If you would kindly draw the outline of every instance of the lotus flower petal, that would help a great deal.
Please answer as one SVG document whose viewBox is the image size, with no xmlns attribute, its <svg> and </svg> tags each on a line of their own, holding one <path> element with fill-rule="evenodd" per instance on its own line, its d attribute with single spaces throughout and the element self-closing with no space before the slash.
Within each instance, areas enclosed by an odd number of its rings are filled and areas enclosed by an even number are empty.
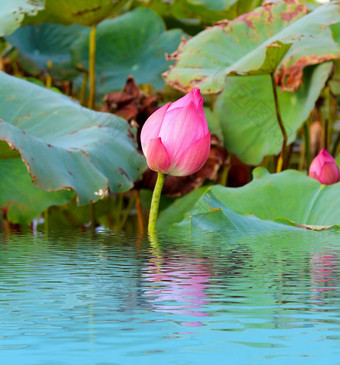
<svg viewBox="0 0 340 365">
<path fill-rule="evenodd" d="M 340 172 L 335 160 L 327 151 L 323 148 L 316 157 L 315 157 L 310 166 L 309 172 L 309 176 L 317 180 L 322 184 L 328 185 L 333 184 L 339 181 L 340 177 Z"/>
<path fill-rule="evenodd" d="M 171 162 L 168 154 L 164 146 L 160 137 L 153 139 L 148 142 L 147 155 L 147 162 L 150 169 L 156 171 L 164 173 L 166 173 L 169 168 L 171 164 Z"/>
<path fill-rule="evenodd" d="M 144 153 L 146 153 L 143 148 L 147 148 L 147 142 L 152 139 L 157 138 L 163 122 L 164 116 L 165 116 L 170 105 L 170 103 L 168 103 L 163 106 L 154 112 L 147 120 L 144 124 L 144 125 L 141 132 L 141 140 Z"/>
<path fill-rule="evenodd" d="M 206 161 L 209 155 L 210 149 L 210 132 L 203 137 L 197 141 L 192 144 L 187 150 L 184 150 L 178 159 L 176 166 L 170 171 L 170 174 L 176 176 L 184 176 L 189 175 L 201 169 Z"/>
<path fill-rule="evenodd" d="M 171 105 L 169 109 L 170 110 L 177 108 L 181 108 L 190 103 L 191 102 L 193 102 L 196 108 L 200 108 L 199 107 L 203 102 L 203 100 L 200 94 L 200 90 L 197 88 L 195 88 L 189 93 L 184 96 L 173 103 Z"/>
<path fill-rule="evenodd" d="M 142 128 L 141 137 L 142 148 L 147 160 L 148 165 L 152 170 L 167 174 L 179 176 L 189 175 L 195 172 L 202 167 L 208 158 L 210 147 L 210 136 L 203 107 L 203 100 L 198 89 L 194 89 L 193 91 L 171 104 L 167 104 L 150 116 Z"/>
<path fill-rule="evenodd" d="M 159 134 L 162 139 L 163 143 L 167 150 L 171 159 L 176 163 L 177 160 L 180 154 L 185 150 L 193 143 L 208 133 L 208 129 L 204 114 L 202 111 L 204 117 L 203 119 L 201 112 L 197 110 L 193 102 L 191 102 L 182 108 L 181 108 L 175 119 L 171 119 L 172 113 L 175 109 L 166 114 Z"/>
</svg>

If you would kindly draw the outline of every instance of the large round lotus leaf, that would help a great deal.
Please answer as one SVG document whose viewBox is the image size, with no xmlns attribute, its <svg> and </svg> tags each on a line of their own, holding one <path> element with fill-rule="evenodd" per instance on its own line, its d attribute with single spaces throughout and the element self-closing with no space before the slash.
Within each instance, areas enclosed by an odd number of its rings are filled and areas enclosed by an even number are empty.
<svg viewBox="0 0 340 365">
<path fill-rule="evenodd" d="M 301 225 L 314 225 L 319 226 L 340 225 L 340 204 L 338 204 L 340 193 L 340 183 L 328 186 L 320 184 L 318 181 L 309 177 L 304 174 L 294 170 L 288 170 L 278 174 L 269 174 L 267 170 L 263 168 L 258 168 L 253 171 L 254 178 L 252 182 L 241 188 L 226 188 L 219 186 L 214 186 L 211 190 L 221 202 L 237 213 L 242 214 L 253 214 L 259 218 L 268 220 L 271 219 L 287 219 Z"/>
<path fill-rule="evenodd" d="M 170 5 L 172 14 L 178 18 L 198 18 L 205 23 L 212 23 L 224 19 L 233 19 L 239 15 L 252 10 L 261 4 L 261 0 L 179 0 Z"/>
<path fill-rule="evenodd" d="M 154 0 L 137 0 L 136 3 L 149 8 L 153 10 L 162 17 L 167 19 L 167 24 L 175 24 L 172 22 L 177 22 L 177 24 L 181 24 L 181 28 L 191 34 L 197 34 L 197 31 L 201 30 L 203 24 L 211 24 L 223 19 L 232 19 L 244 13 L 252 10 L 261 4 L 262 0 L 178 0 L 174 1 Z"/>
<path fill-rule="evenodd" d="M 167 230 L 170 225 L 176 222 L 180 222 L 184 218 L 185 214 L 194 207 L 196 203 L 206 191 L 207 191 L 208 187 L 202 187 L 193 191 L 179 199 L 177 199 L 167 208 L 160 212 L 157 222 L 158 227 L 162 227 L 163 229 Z"/>
<path fill-rule="evenodd" d="M 329 85 L 331 90 L 333 94 L 339 96 L 340 94 L 340 60 L 337 60 L 334 64 L 335 69 L 333 74 L 331 80 L 329 80 Z"/>
<path fill-rule="evenodd" d="M 118 0 L 0 0 L 0 37 L 10 34 L 22 25 L 33 24 L 39 24 L 42 22 L 52 22 L 64 24 L 71 24 L 76 23 L 87 26 L 94 25 L 113 14 L 127 4 L 127 0 L 122 1 Z"/>
<path fill-rule="evenodd" d="M 47 13 L 53 15 L 61 21 L 67 24 L 76 23 L 89 26 L 96 24 L 111 15 L 122 6 L 124 6 L 127 1 L 115 0 L 45 0 L 45 9 Z"/>
<path fill-rule="evenodd" d="M 82 107 L 67 97 L 44 88 L 0 72 L 0 103 L 1 117 L 4 121 L 0 122 L 0 140 L 6 141 L 12 148 L 20 151 L 21 156 L 25 163 L 35 184 L 48 191 L 52 191 L 72 188 L 78 193 L 79 203 L 84 204 L 99 199 L 108 188 L 113 192 L 125 191 L 131 188 L 134 182 L 141 174 L 145 167 L 145 159 L 137 151 L 134 143 L 130 137 L 132 131 L 124 120 L 113 115 L 105 113 L 95 112 Z"/>
<path fill-rule="evenodd" d="M 219 115 L 208 107 L 204 107 L 204 111 L 207 121 L 209 131 L 217 136 L 220 142 L 222 143 L 224 142 L 224 138 L 222 129 L 221 124 L 221 120 Z"/>
<path fill-rule="evenodd" d="M 286 225 L 317 230 L 340 224 L 340 204 L 338 204 L 340 193 L 340 183 L 328 186 L 322 185 L 316 180 L 294 170 L 288 170 L 278 174 L 270 174 L 265 168 L 256 168 L 254 172 L 254 178 L 252 182 L 240 188 L 228 188 L 216 185 L 209 188 L 197 201 L 193 206 L 191 197 L 180 198 L 177 205 L 172 205 L 161 213 L 158 228 L 163 230 L 171 228 L 180 232 L 193 231 L 222 231 L 237 230 L 246 232 L 267 229 L 276 229 L 280 227 L 287 229 Z M 169 219 L 163 220 L 162 215 L 167 215 Z M 182 221 L 178 222 L 177 213 Z"/>
<path fill-rule="evenodd" d="M 167 69 L 169 64 L 165 57 L 165 53 L 170 53 L 174 51 L 180 42 L 183 35 L 182 31 L 178 30 L 165 31 L 165 27 L 161 18 L 151 10 L 146 8 L 138 8 L 117 18 L 103 21 L 97 28 L 96 71 L 96 87 L 98 92 L 102 95 L 113 90 L 121 89 L 124 85 L 128 76 L 132 74 L 138 84 L 146 84 L 151 83 L 155 88 L 160 88 L 165 84 L 160 74 Z M 84 68 L 88 70 L 88 55 L 89 33 L 85 33 L 73 47 L 74 62 Z"/>
<path fill-rule="evenodd" d="M 331 90 L 334 95 L 340 95 L 340 60 L 336 60 L 334 63 L 335 67 L 335 70 L 332 78 L 329 82 L 329 85 Z M 340 48 L 340 21 L 339 23 L 332 25 L 331 28 L 333 35 L 334 38 L 339 45 Z"/>
<path fill-rule="evenodd" d="M 0 208 L 7 208 L 7 218 L 10 222 L 15 223 L 27 224 L 37 217 L 39 214 L 51 205 L 61 205 L 66 203 L 71 200 L 74 195 L 74 191 L 64 191 L 48 192 L 39 188 L 33 184 L 30 176 L 25 165 L 21 159 L 16 158 L 5 160 L 0 158 L 0 187 L 1 191 L 0 198 Z"/>
<path fill-rule="evenodd" d="M 218 96 L 215 107 L 215 112 L 223 133 L 225 147 L 234 153 L 244 162 L 251 165 L 258 165 L 265 156 L 279 153 L 282 147 L 283 137 L 277 118 L 271 75 L 257 75 L 255 76 L 232 76 L 228 78 L 226 86 L 222 93 Z M 308 117 L 314 106 L 328 78 L 332 68 L 332 63 L 328 62 L 305 70 L 304 82 L 297 92 L 281 92 L 279 87 L 276 87 L 282 121 L 288 137 L 288 144 L 295 140 L 297 131 Z"/>
<path fill-rule="evenodd" d="M 219 200 L 214 194 L 212 190 L 210 190 L 198 200 L 193 210 L 183 220 L 168 227 L 172 233 L 177 233 L 180 235 L 190 234 L 191 236 L 195 236 L 209 232 L 216 234 L 221 233 L 228 233 L 237 232 L 241 233 L 271 231 L 284 231 L 299 230 L 296 226 L 287 220 L 282 220 L 279 222 L 275 222 L 267 220 L 262 220 L 255 216 L 245 216 L 234 212 Z"/>
<path fill-rule="evenodd" d="M 270 74 L 275 72 L 276 83 L 286 90 L 295 91 L 302 85 L 303 70 L 307 66 L 339 58 L 340 53 L 338 44 L 334 40 L 329 25 L 339 22 L 340 16 L 340 2 L 329 3 L 319 7 L 310 14 L 306 15 L 306 7 L 296 1 L 284 0 L 278 2 L 268 3 L 231 21 L 221 22 L 200 33 L 178 49 L 173 58 L 177 61 L 165 76 L 168 83 L 177 88 L 187 91 L 195 87 L 199 87 L 203 93 L 218 93 L 224 88 L 226 76 L 231 75 Z"/>
<path fill-rule="evenodd" d="M 8 35 L 15 31 L 23 23 L 24 19 L 27 15 L 31 16 L 35 16 L 39 12 L 44 9 L 44 0 L 34 0 L 36 1 L 28 0 L 0 0 L 0 37 L 3 36 Z"/>
<path fill-rule="evenodd" d="M 65 26 L 49 23 L 43 23 L 38 26 L 25 26 L 18 29 L 12 34 L 5 39 L 18 49 L 20 63 L 27 72 L 34 75 L 48 71 L 57 78 L 66 79 L 76 75 L 77 73 L 71 61 L 70 47 L 76 39 L 78 39 L 82 31 L 87 28 L 76 24 Z M 52 65 L 48 68 L 48 61 L 52 61 Z"/>
<path fill-rule="evenodd" d="M 238 0 L 187 0 L 189 4 L 190 3 L 194 5 L 200 5 L 205 7 L 206 9 L 216 11 L 222 11 L 229 8 L 230 7 L 236 3 L 240 1 Z"/>
</svg>

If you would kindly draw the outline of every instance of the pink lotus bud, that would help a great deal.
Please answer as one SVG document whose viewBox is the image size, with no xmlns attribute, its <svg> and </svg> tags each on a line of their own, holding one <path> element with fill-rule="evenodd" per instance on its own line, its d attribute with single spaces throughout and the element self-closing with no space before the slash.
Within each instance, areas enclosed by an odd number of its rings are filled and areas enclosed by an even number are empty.
<svg viewBox="0 0 340 365">
<path fill-rule="evenodd" d="M 200 90 L 196 88 L 189 93 L 175 102 L 166 104 L 155 112 L 148 118 L 143 127 L 141 133 L 141 142 L 143 151 L 146 157 L 149 168 L 155 171 L 176 176 L 184 176 L 192 174 L 201 169 L 208 157 L 210 149 L 210 136 L 203 108 L 203 100 L 200 94 Z"/>
<path fill-rule="evenodd" d="M 309 172 L 309 176 L 313 178 L 318 180 L 322 184 L 329 185 L 338 182 L 340 178 L 340 174 L 339 169 L 333 157 L 323 148 L 316 157 L 315 157 L 310 166 Z"/>
</svg>

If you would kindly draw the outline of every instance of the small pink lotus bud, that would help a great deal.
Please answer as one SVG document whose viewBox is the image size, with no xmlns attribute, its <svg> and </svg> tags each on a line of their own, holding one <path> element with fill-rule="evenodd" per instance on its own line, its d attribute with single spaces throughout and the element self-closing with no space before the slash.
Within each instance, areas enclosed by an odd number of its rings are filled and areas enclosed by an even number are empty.
<svg viewBox="0 0 340 365">
<path fill-rule="evenodd" d="M 340 174 L 339 169 L 333 157 L 323 148 L 319 153 L 313 160 L 310 166 L 309 172 L 309 176 L 313 178 L 318 180 L 322 184 L 329 185 L 338 182 L 340 178 Z"/>
<path fill-rule="evenodd" d="M 141 132 L 141 142 L 143 151 L 150 169 L 165 174 L 169 174 L 175 176 L 184 176 L 192 174 L 201 169 L 208 157 L 210 149 L 210 136 L 203 108 L 203 99 L 198 88 L 195 88 L 188 94 L 173 103 L 169 103 L 165 105 L 152 114 L 147 120 L 144 125 Z"/>
</svg>

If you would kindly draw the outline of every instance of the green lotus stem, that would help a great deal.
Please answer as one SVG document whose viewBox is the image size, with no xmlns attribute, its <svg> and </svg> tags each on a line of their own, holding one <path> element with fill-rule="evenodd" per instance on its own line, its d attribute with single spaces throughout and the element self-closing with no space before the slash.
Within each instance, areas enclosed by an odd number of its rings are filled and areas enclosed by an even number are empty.
<svg viewBox="0 0 340 365">
<path fill-rule="evenodd" d="M 13 73 L 11 73 L 15 76 L 20 78 L 21 76 L 18 66 L 15 60 L 12 60 L 11 62 L 11 66 L 13 69 Z"/>
<path fill-rule="evenodd" d="M 94 203 L 91 202 L 89 206 L 90 222 L 90 228 L 91 232 L 94 232 L 95 228 L 95 218 Z"/>
<path fill-rule="evenodd" d="M 121 231 L 123 228 L 132 209 L 136 199 L 136 195 L 134 194 L 132 194 L 129 200 L 128 204 L 126 208 L 123 212 L 120 222 L 117 228 L 117 231 Z"/>
<path fill-rule="evenodd" d="M 84 72 L 83 74 L 83 78 L 81 87 L 79 95 L 79 100 L 81 105 L 85 106 L 86 102 L 86 93 L 88 78 L 88 73 Z"/>
<path fill-rule="evenodd" d="M 336 156 L 337 154 L 338 145 L 340 144 L 340 133 L 338 133 L 337 137 L 332 149 L 332 156 Z"/>
<path fill-rule="evenodd" d="M 51 60 L 48 60 L 47 63 L 47 67 L 46 84 L 46 88 L 51 88 L 52 86 L 52 77 L 50 73 L 50 69 L 51 69 L 53 65 Z"/>
<path fill-rule="evenodd" d="M 305 159 L 306 155 L 306 146 L 304 142 L 301 146 L 301 148 L 298 160 L 298 165 L 297 169 L 298 171 L 302 171 L 304 168 Z"/>
<path fill-rule="evenodd" d="M 149 233 L 149 237 L 150 249 L 151 253 L 152 261 L 155 267 L 159 270 L 161 270 L 163 258 L 161 250 L 159 245 L 158 238 L 156 232 L 152 232 L 154 233 Z M 161 271 L 159 271 L 160 274 Z"/>
<path fill-rule="evenodd" d="M 119 223 L 122 211 L 123 205 L 123 199 L 124 195 L 123 193 L 119 193 L 116 201 L 115 212 L 114 217 L 115 227 L 116 229 L 119 227 Z"/>
<path fill-rule="evenodd" d="M 285 129 L 283 123 L 281 116 L 279 103 L 274 76 L 273 72 L 271 75 L 272 85 L 273 92 L 274 96 L 275 105 L 277 120 L 282 133 L 283 139 L 281 151 L 278 159 L 277 164 L 276 172 L 278 173 L 282 171 L 282 168 L 284 160 L 284 155 L 285 149 L 287 142 L 287 134 Z"/>
<path fill-rule="evenodd" d="M 219 181 L 219 184 L 223 186 L 227 186 L 228 177 L 229 171 L 229 163 L 228 166 L 224 166 L 221 173 Z"/>
<path fill-rule="evenodd" d="M 89 93 L 88 108 L 93 109 L 95 100 L 95 65 L 96 43 L 96 25 L 92 25 L 91 28 L 89 42 Z"/>
<path fill-rule="evenodd" d="M 8 236 L 10 233 L 10 224 L 8 220 L 6 218 L 5 223 L 5 231 Z"/>
<path fill-rule="evenodd" d="M 308 122 L 305 122 L 304 125 L 304 131 L 305 149 L 305 153 L 307 166 L 306 167 L 307 171 L 309 171 L 309 169 L 311 162 L 310 142 L 309 127 Z"/>
<path fill-rule="evenodd" d="M 152 234 L 156 232 L 156 223 L 158 215 L 159 205 L 160 201 L 161 193 L 164 183 L 166 176 L 166 175 L 159 172 L 158 171 L 158 175 L 155 187 L 153 192 L 150 210 L 149 220 L 148 224 L 148 228 L 149 234 Z"/>
<path fill-rule="evenodd" d="M 142 236 L 144 232 L 144 226 L 143 213 L 141 204 L 140 199 L 140 194 L 139 190 L 135 190 L 136 199 L 136 206 L 138 223 L 139 231 Z"/>
<path fill-rule="evenodd" d="M 324 147 L 327 151 L 328 149 L 328 141 L 329 121 L 327 117 L 324 120 Z"/>
<path fill-rule="evenodd" d="M 47 234 L 49 229 L 49 221 L 48 217 L 49 217 L 48 213 L 48 209 L 49 208 L 45 209 L 43 213 L 44 219 L 44 226 L 45 234 Z"/>
<path fill-rule="evenodd" d="M 325 127 L 325 131 L 324 135 L 325 141 L 325 147 L 327 151 L 328 149 L 331 135 L 332 131 L 332 122 L 331 103 L 331 99 L 330 88 L 327 86 L 324 91 L 325 91 L 325 104 L 326 110 Z"/>
<path fill-rule="evenodd" d="M 4 208 L 1 209 L 2 217 L 3 222 L 4 220 L 5 227 L 5 231 L 7 235 L 10 234 L 10 224 L 8 220 L 7 213 L 8 209 Z"/>
</svg>

